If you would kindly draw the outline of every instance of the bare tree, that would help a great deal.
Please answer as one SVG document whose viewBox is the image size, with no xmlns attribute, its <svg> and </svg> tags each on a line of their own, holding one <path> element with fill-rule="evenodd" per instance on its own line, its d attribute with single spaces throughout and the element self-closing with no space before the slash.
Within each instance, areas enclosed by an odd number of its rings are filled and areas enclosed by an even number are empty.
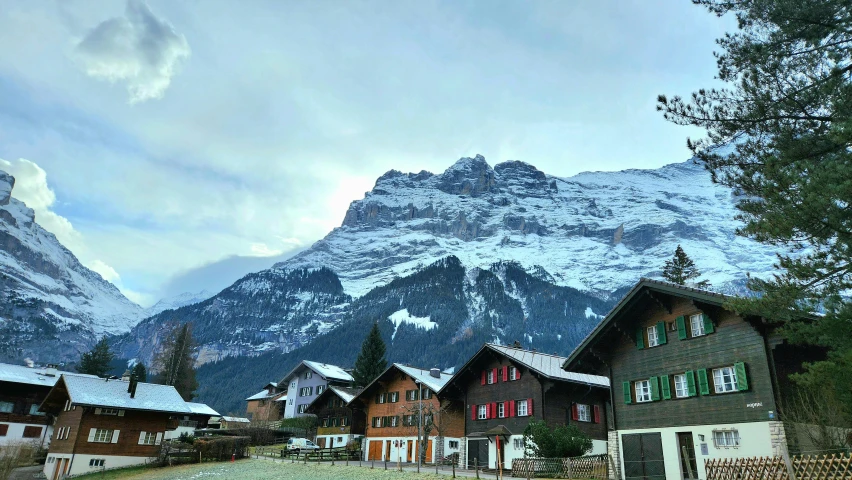
<svg viewBox="0 0 852 480">
<path fill-rule="evenodd" d="M 446 400 L 439 401 L 438 405 L 431 401 L 417 401 L 402 407 L 405 414 L 403 418 L 403 425 L 409 427 L 413 435 L 417 434 L 422 404 L 422 416 L 423 422 L 422 435 L 422 439 L 419 446 L 418 453 L 421 463 L 425 463 L 428 440 L 433 431 L 436 440 L 441 441 L 450 425 L 452 416 L 454 412 L 452 403 Z M 434 461 L 440 460 L 435 457 Z"/>
<path fill-rule="evenodd" d="M 852 426 L 848 422 L 848 416 L 844 405 L 830 389 L 819 389 L 815 391 L 811 389 L 798 388 L 784 403 L 783 420 L 793 428 L 794 432 L 788 432 L 788 436 L 793 435 L 797 437 L 802 453 L 834 453 L 852 448 Z"/>
</svg>

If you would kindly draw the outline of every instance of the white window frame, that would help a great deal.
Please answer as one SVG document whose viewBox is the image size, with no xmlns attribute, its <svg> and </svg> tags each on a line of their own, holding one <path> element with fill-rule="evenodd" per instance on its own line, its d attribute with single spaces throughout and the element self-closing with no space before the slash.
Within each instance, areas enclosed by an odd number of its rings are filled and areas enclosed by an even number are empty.
<svg viewBox="0 0 852 480">
<path fill-rule="evenodd" d="M 399 400 L 399 392 L 397 391 L 395 392 L 390 392 L 389 395 L 389 403 L 397 403 Z"/>
<path fill-rule="evenodd" d="M 496 377 L 495 372 L 492 368 L 487 371 L 486 379 L 486 383 L 490 385 L 496 383 L 497 381 Z"/>
<path fill-rule="evenodd" d="M 738 392 L 738 386 L 735 367 L 731 366 L 727 366 L 713 369 L 714 389 L 716 394 Z"/>
<path fill-rule="evenodd" d="M 481 405 L 477 405 L 477 419 L 479 420 L 483 420 L 487 419 L 487 405 L 483 404 Z"/>
<path fill-rule="evenodd" d="M 98 428 L 100 429 L 96 429 L 93 441 L 95 443 L 112 443 L 113 434 L 114 430 L 110 429 L 102 429 Z"/>
<path fill-rule="evenodd" d="M 658 333 L 656 325 L 652 326 L 646 328 L 647 335 L 648 339 L 648 348 L 660 346 Z"/>
<path fill-rule="evenodd" d="M 509 366 L 509 379 L 510 381 L 514 381 L 518 379 L 517 374 L 518 371 L 516 367 L 512 366 Z"/>
<path fill-rule="evenodd" d="M 38 412 L 39 404 L 31 404 L 30 410 L 29 411 L 29 415 L 43 416 L 46 415 L 44 412 Z"/>
<path fill-rule="evenodd" d="M 309 404 L 299 404 L 297 408 L 297 413 L 301 414 L 305 412 L 308 405 Z"/>
<path fill-rule="evenodd" d="M 120 412 L 120 410 L 115 408 L 101 408 L 99 414 L 101 415 L 118 416 Z"/>
<path fill-rule="evenodd" d="M 517 450 L 523 450 L 525 449 L 524 438 L 514 438 L 513 441 L 513 445 L 516 451 Z"/>
<path fill-rule="evenodd" d="M 318 385 L 316 388 L 316 395 L 320 395 L 325 389 L 326 386 L 324 385 Z"/>
<path fill-rule="evenodd" d="M 95 467 L 103 467 L 105 464 L 105 459 L 90 459 L 90 461 L 89 466 L 94 468 Z"/>
<path fill-rule="evenodd" d="M 313 391 L 313 387 L 302 387 L 299 392 L 299 396 L 302 397 L 312 396 Z"/>
<path fill-rule="evenodd" d="M 296 387 L 296 382 L 291 382 L 290 387 L 291 389 L 295 389 Z"/>
<path fill-rule="evenodd" d="M 690 316 L 691 337 L 697 337 L 706 335 L 704 327 L 703 314 L 700 313 L 691 315 Z"/>
<path fill-rule="evenodd" d="M 585 404 L 576 404 L 577 408 L 578 420 L 584 422 L 591 422 L 592 418 L 591 407 Z"/>
<path fill-rule="evenodd" d="M 520 400 L 516 401 L 517 416 L 520 417 L 529 416 L 528 400 L 524 399 L 525 400 Z"/>
<path fill-rule="evenodd" d="M 645 379 L 634 382 L 634 387 L 636 399 L 637 404 L 638 403 L 652 402 L 650 382 L 649 379 Z"/>
<path fill-rule="evenodd" d="M 506 418 L 505 411 L 506 407 L 505 406 L 505 402 L 498 402 L 497 405 L 497 414 L 498 418 Z"/>
<path fill-rule="evenodd" d="M 674 375 L 675 398 L 686 398 L 689 396 L 688 385 L 685 372 L 684 374 L 678 374 Z"/>
<path fill-rule="evenodd" d="M 312 373 L 314 373 L 310 370 L 307 370 L 304 375 L 304 379 L 311 379 L 312 377 Z"/>
<path fill-rule="evenodd" d="M 14 409 L 14 403 L 12 402 L 0 401 L 0 413 L 12 413 Z"/>
<path fill-rule="evenodd" d="M 451 449 L 458 449 L 459 447 L 459 441 L 457 440 L 449 440 L 448 443 L 448 448 Z"/>
<path fill-rule="evenodd" d="M 728 430 L 713 430 L 713 435 L 714 445 L 718 448 L 738 448 L 740 445 L 740 439 L 738 430 L 734 429 Z"/>
<path fill-rule="evenodd" d="M 157 433 L 155 432 L 145 432 L 141 432 L 139 444 L 142 445 L 155 445 Z"/>
</svg>

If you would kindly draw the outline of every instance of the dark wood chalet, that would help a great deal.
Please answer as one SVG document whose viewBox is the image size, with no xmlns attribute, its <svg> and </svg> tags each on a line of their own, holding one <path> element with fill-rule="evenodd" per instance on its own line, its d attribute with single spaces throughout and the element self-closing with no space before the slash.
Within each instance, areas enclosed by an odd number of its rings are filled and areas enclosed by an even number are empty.
<svg viewBox="0 0 852 480">
<path fill-rule="evenodd" d="M 726 296 L 717 293 L 645 278 L 635 285 L 562 365 L 566 370 L 607 376 L 611 379 L 614 413 L 609 442 L 609 453 L 619 460 L 617 478 L 636 479 L 664 479 L 689 478 L 690 470 L 698 478 L 704 479 L 703 465 L 706 459 L 778 455 L 785 453 L 788 447 L 784 426 L 779 420 L 780 399 L 790 374 L 801 368 L 802 361 L 810 359 L 803 350 L 785 344 L 771 321 L 757 317 L 745 317 L 725 308 Z"/>
<path fill-rule="evenodd" d="M 511 468 L 512 459 L 524 457 L 523 432 L 531 420 L 543 420 L 552 425 L 574 424 L 593 440 L 593 453 L 605 453 L 607 436 L 606 407 L 609 400 L 609 380 L 602 376 L 566 372 L 561 367 L 566 358 L 516 347 L 491 344 L 485 344 L 456 374 L 444 390 L 446 395 L 454 395 L 463 400 L 465 405 L 465 445 L 461 452 L 461 462 L 471 467 L 475 465 L 497 468 L 499 458 L 504 468 Z M 497 432 L 501 435 L 500 453 L 498 457 L 496 437 Z"/>
<path fill-rule="evenodd" d="M 345 447 L 350 441 L 358 439 L 364 436 L 366 425 L 366 413 L 364 408 L 356 405 L 354 409 L 350 404 L 360 391 L 359 389 L 331 385 L 316 398 L 307 408 L 306 413 L 316 415 L 318 423 L 315 442 L 321 447 L 326 448 Z"/>
</svg>

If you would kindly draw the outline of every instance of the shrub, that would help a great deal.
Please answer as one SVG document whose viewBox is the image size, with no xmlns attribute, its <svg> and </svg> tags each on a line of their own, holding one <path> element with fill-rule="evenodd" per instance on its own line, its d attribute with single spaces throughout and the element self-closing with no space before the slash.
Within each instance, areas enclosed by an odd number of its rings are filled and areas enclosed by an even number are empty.
<svg viewBox="0 0 852 480">
<path fill-rule="evenodd" d="M 194 435 L 187 432 L 182 432 L 184 433 L 181 433 L 177 440 L 182 443 L 188 444 L 192 444 L 195 442 L 195 438 L 196 438 Z"/>
<path fill-rule="evenodd" d="M 219 437 L 207 437 L 197 438 L 194 444 L 196 453 L 200 453 L 201 460 L 230 460 L 233 454 L 238 458 L 243 458 L 248 456 L 248 449 L 251 441 L 250 437 L 238 437 L 223 436 Z"/>
<path fill-rule="evenodd" d="M 574 425 L 560 425 L 552 429 L 543 421 L 531 421 L 524 431 L 525 452 L 527 456 L 542 458 L 563 458 L 580 456 L 592 450 L 592 441 Z"/>
</svg>

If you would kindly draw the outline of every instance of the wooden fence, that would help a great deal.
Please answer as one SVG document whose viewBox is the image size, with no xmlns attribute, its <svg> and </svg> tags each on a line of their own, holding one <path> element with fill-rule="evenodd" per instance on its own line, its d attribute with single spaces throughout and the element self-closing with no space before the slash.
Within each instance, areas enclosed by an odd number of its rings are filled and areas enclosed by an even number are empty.
<svg viewBox="0 0 852 480">
<path fill-rule="evenodd" d="M 794 480 L 790 476 L 783 457 L 757 457 L 734 459 L 710 459 L 705 462 L 705 469 L 708 480 Z M 834 454 L 817 456 L 795 456 L 790 459 L 792 469 L 796 480 L 847 480 L 852 479 L 852 454 Z"/>
<path fill-rule="evenodd" d="M 255 447 L 253 454 L 257 456 L 284 458 L 306 462 L 345 461 L 359 460 L 362 454 L 361 450 L 348 450 L 344 447 L 331 449 L 305 450 L 301 451 L 293 451 L 280 447 Z"/>
<path fill-rule="evenodd" d="M 570 479 L 574 478 L 607 480 L 608 476 L 608 455 L 587 456 L 568 458 L 521 458 L 512 460 L 512 477 L 535 478 L 541 477 L 554 478 L 563 478 Z"/>
</svg>

